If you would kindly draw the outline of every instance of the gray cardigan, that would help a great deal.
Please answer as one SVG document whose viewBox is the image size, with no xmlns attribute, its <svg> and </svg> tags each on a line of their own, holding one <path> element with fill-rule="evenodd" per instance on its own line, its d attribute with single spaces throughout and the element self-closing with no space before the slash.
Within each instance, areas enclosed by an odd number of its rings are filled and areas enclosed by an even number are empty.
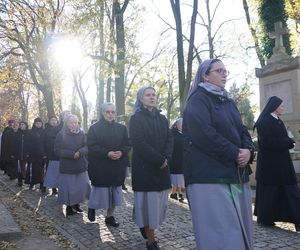
<svg viewBox="0 0 300 250">
<path fill-rule="evenodd" d="M 54 149 L 55 154 L 59 156 L 60 162 L 60 173 L 67 174 L 78 174 L 87 171 L 87 161 L 86 156 L 88 151 L 87 147 L 85 134 L 82 130 L 77 134 L 71 133 L 67 131 L 61 130 L 57 135 L 55 140 Z M 80 158 L 76 160 L 74 159 L 74 155 L 78 150 L 80 153 Z"/>
</svg>

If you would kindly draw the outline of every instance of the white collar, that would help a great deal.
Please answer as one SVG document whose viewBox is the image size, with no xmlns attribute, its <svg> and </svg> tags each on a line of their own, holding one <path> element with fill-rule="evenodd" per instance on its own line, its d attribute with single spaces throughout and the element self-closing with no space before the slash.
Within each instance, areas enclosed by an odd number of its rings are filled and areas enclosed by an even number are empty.
<svg viewBox="0 0 300 250">
<path fill-rule="evenodd" d="M 275 119 L 279 119 L 277 115 L 278 114 L 272 113 L 269 114 L 275 118 Z"/>
</svg>

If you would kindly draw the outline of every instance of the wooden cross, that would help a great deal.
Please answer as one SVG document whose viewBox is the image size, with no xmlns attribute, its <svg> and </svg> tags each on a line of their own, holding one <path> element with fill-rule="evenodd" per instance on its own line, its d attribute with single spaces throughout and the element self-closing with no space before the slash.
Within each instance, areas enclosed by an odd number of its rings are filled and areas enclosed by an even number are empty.
<svg viewBox="0 0 300 250">
<path fill-rule="evenodd" d="M 288 29 L 284 27 L 283 29 L 282 24 L 282 22 L 276 22 L 274 26 L 275 27 L 275 31 L 270 33 L 269 36 L 271 39 L 275 39 L 275 48 L 283 47 L 283 36 L 284 34 L 288 34 Z"/>
</svg>

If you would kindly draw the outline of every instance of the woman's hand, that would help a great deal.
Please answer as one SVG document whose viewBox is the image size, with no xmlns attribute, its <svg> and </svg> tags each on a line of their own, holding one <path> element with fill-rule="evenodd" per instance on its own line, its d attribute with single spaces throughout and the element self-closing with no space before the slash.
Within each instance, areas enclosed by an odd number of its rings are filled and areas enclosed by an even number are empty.
<svg viewBox="0 0 300 250">
<path fill-rule="evenodd" d="M 251 155 L 251 153 L 249 149 L 240 149 L 239 152 L 238 157 L 236 161 L 238 165 L 238 167 L 242 167 L 242 168 L 246 166 L 250 159 Z"/>
<path fill-rule="evenodd" d="M 80 158 L 80 152 L 77 151 L 74 155 L 74 159 L 76 160 Z"/>
<path fill-rule="evenodd" d="M 120 151 L 111 151 L 109 152 L 108 152 L 107 156 L 112 160 L 119 160 L 121 158 L 122 154 L 122 152 Z"/>
<path fill-rule="evenodd" d="M 166 158 L 163 164 L 160 168 L 162 169 L 166 167 L 167 167 L 168 163 L 167 159 Z"/>
</svg>

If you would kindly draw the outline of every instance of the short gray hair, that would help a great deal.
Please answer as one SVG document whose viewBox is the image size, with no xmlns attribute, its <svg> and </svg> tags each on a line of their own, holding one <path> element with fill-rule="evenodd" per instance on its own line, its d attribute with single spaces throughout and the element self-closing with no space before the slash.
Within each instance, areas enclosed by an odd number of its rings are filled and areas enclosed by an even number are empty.
<svg viewBox="0 0 300 250">
<path fill-rule="evenodd" d="M 101 113 L 104 113 L 106 111 L 109 106 L 113 106 L 114 108 L 115 109 L 116 109 L 115 105 L 113 103 L 109 102 L 104 102 L 103 104 L 102 102 L 100 109 Z"/>
</svg>

